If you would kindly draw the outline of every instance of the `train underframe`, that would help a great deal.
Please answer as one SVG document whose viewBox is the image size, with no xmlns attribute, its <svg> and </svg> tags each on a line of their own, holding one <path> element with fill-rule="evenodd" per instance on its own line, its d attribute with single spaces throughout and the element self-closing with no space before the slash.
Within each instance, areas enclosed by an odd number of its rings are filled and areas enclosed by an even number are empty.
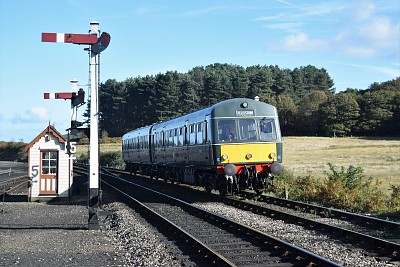
<svg viewBox="0 0 400 267">
<path fill-rule="evenodd" d="M 187 166 L 183 167 L 179 166 L 154 165 L 138 164 L 128 164 L 126 166 L 126 170 L 132 174 L 141 173 L 156 179 L 162 179 L 166 181 L 190 184 L 204 187 L 207 192 L 211 192 L 213 189 L 218 190 L 221 195 L 231 195 L 240 194 L 247 190 L 252 190 L 259 194 L 263 192 L 267 189 L 273 186 L 274 175 L 269 171 L 259 171 L 256 164 L 249 165 L 235 166 L 237 170 L 235 174 L 231 175 L 225 174 L 223 170 L 223 166 L 195 166 Z"/>
</svg>

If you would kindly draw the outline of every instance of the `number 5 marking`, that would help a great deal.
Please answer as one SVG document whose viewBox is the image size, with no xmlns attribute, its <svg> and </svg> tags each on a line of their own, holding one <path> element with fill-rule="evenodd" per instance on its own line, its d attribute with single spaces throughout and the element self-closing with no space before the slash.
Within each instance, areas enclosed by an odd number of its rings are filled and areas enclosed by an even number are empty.
<svg viewBox="0 0 400 267">
<path fill-rule="evenodd" d="M 39 165 L 33 165 L 31 169 L 31 171 L 32 179 L 38 175 L 39 171 Z"/>
</svg>

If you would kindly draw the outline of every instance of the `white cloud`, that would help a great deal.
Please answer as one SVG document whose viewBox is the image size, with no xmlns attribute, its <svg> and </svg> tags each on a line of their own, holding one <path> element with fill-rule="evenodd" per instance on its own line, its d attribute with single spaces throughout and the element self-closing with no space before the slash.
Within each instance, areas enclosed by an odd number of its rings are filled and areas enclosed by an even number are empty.
<svg viewBox="0 0 400 267">
<path fill-rule="evenodd" d="M 346 65 L 354 67 L 361 69 L 365 71 L 371 72 L 375 72 L 387 75 L 392 77 L 395 78 L 400 76 L 400 71 L 398 68 L 396 69 L 383 66 L 370 65 L 360 64 L 343 64 Z"/>
<path fill-rule="evenodd" d="M 369 21 L 365 24 L 360 26 L 360 35 L 364 38 L 373 42 L 374 45 L 383 46 L 390 46 L 399 42 L 400 40 L 400 23 L 394 24 L 391 23 L 388 17 L 375 17 Z"/>
<path fill-rule="evenodd" d="M 274 20 L 282 18 L 286 17 L 285 16 L 285 14 L 283 13 L 278 13 L 280 14 L 270 16 L 266 16 L 257 18 L 252 21 L 263 21 Z"/>
<path fill-rule="evenodd" d="M 375 4 L 371 1 L 359 1 L 355 3 L 352 9 L 356 12 L 353 13 L 355 19 L 359 21 L 361 21 L 369 19 L 372 15 L 375 12 L 376 8 Z"/>
<path fill-rule="evenodd" d="M 288 22 L 284 23 L 276 23 L 272 24 L 264 25 L 264 27 L 272 29 L 281 29 L 291 33 L 300 33 L 300 29 L 303 24 L 302 22 Z"/>
<path fill-rule="evenodd" d="M 361 1 L 354 5 L 350 8 L 348 17 L 344 19 L 344 23 L 348 26 L 338 32 L 332 44 L 338 48 L 338 52 L 346 55 L 363 58 L 367 58 L 378 57 L 383 58 L 398 59 L 400 55 L 400 22 L 396 16 L 383 15 L 378 13 L 383 9 L 378 9 L 373 1 Z"/>
<path fill-rule="evenodd" d="M 341 54 L 356 58 L 376 58 L 387 59 L 397 61 L 400 57 L 400 22 L 397 16 L 393 16 L 394 11 L 387 12 L 394 9 L 387 9 L 387 3 L 378 2 L 370 0 L 363 0 L 348 4 L 342 1 L 324 2 L 317 4 L 309 5 L 299 4 L 285 0 L 277 0 L 286 6 L 286 11 L 275 16 L 260 17 L 256 20 L 261 21 L 272 20 L 275 22 L 263 26 L 269 29 L 281 30 L 291 34 L 287 34 L 270 46 L 273 49 L 291 51 L 305 51 L 324 48 L 323 49 L 329 50 L 335 54 Z M 317 23 L 319 27 L 315 27 Z"/>
<path fill-rule="evenodd" d="M 326 46 L 326 42 L 322 40 L 316 39 L 312 39 L 305 33 L 297 33 L 299 34 L 295 34 L 287 36 L 286 37 L 283 44 L 283 50 L 300 51 L 307 51 Z"/>
<path fill-rule="evenodd" d="M 20 113 L 16 113 L 11 120 L 12 123 L 17 123 L 15 124 L 24 123 L 31 123 L 42 122 L 46 122 L 49 118 L 48 110 L 46 108 L 40 107 L 33 107 L 28 110 L 25 110 L 22 114 Z"/>
<path fill-rule="evenodd" d="M 376 49 L 368 47 L 355 47 L 347 46 L 349 47 L 345 47 L 342 53 L 343 53 L 346 55 L 354 57 L 359 57 L 364 58 L 371 57 L 375 56 L 377 52 Z"/>
<path fill-rule="evenodd" d="M 344 9 L 346 5 L 333 1 L 334 2 L 327 1 L 323 1 L 315 2 L 308 4 L 299 5 L 292 3 L 288 1 L 279 0 L 277 1 L 289 7 L 289 12 L 284 16 L 289 19 L 304 17 L 304 18 L 311 17 L 315 18 L 316 17 L 322 18 L 323 20 L 330 19 L 330 18 L 326 16 Z"/>
</svg>

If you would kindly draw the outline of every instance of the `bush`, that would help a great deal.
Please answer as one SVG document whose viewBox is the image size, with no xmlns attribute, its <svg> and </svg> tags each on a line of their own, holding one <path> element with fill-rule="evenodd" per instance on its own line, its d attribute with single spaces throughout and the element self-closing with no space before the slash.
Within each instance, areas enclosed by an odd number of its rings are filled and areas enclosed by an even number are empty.
<svg viewBox="0 0 400 267">
<path fill-rule="evenodd" d="M 390 210 L 396 212 L 400 212 L 400 186 L 398 185 L 391 185 L 391 188 L 392 192 L 390 196 L 389 203 L 390 206 L 389 207 Z"/>
<path fill-rule="evenodd" d="M 76 158 L 75 162 L 77 163 L 84 164 L 89 164 L 89 162 L 88 155 L 86 154 L 82 154 L 77 158 Z"/>
<path fill-rule="evenodd" d="M 342 166 L 339 172 L 331 163 L 328 163 L 331 173 L 327 173 L 327 179 L 320 186 L 318 199 L 324 205 L 326 205 L 341 209 L 352 210 L 367 212 L 384 208 L 386 204 L 386 200 L 383 192 L 379 190 L 378 184 L 372 185 L 373 178 L 368 176 L 368 178 L 363 175 L 363 169 L 360 167 L 349 166 L 347 170 Z"/>
<path fill-rule="evenodd" d="M 280 176 L 276 179 L 274 192 L 277 196 L 285 198 L 287 192 L 290 199 L 299 201 L 315 203 L 340 209 L 366 212 L 387 211 L 396 211 L 400 210 L 400 186 L 391 186 L 392 192 L 389 198 L 379 188 L 380 181 L 373 183 L 373 178 L 367 177 L 363 174 L 363 169 L 359 167 L 350 166 L 346 169 L 342 166 L 339 171 L 330 162 L 329 165 L 330 172 L 326 172 L 327 177 L 324 179 L 316 179 L 310 176 L 299 176 L 295 177 L 292 173 L 284 170 Z"/>
<path fill-rule="evenodd" d="M 122 152 L 105 152 L 107 153 L 102 153 L 100 156 L 100 165 L 103 166 L 115 168 L 119 168 L 120 169 L 124 168 L 125 164 L 122 157 Z"/>
<path fill-rule="evenodd" d="M 100 154 L 100 163 L 99 161 L 100 166 L 115 168 L 124 169 L 125 165 L 122 158 L 122 152 L 106 152 Z M 83 154 L 75 160 L 78 163 L 85 164 L 89 164 L 88 154 Z"/>
<path fill-rule="evenodd" d="M 0 141 L 0 160 L 7 161 L 16 161 L 27 162 L 27 155 L 24 151 L 24 149 L 27 144 L 26 144 L 22 142 L 6 142 Z"/>
<path fill-rule="evenodd" d="M 275 194 L 280 197 L 285 198 L 287 193 L 290 199 L 300 201 L 309 202 L 314 200 L 314 196 L 317 192 L 317 180 L 310 176 L 299 176 L 295 177 L 291 172 L 284 170 L 280 176 L 275 180 Z"/>
<path fill-rule="evenodd" d="M 84 137 L 80 138 L 78 142 L 77 143 L 77 144 L 82 145 L 86 145 L 90 144 L 89 138 L 86 136 L 82 136 Z"/>
</svg>

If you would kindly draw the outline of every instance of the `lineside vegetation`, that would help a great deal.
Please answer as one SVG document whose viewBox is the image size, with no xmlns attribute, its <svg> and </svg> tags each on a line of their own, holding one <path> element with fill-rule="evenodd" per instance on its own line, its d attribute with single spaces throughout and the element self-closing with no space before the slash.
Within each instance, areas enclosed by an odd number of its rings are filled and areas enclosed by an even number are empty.
<svg viewBox="0 0 400 267">
<path fill-rule="evenodd" d="M 400 140 L 382 139 L 361 139 L 300 137 L 286 137 L 288 149 L 284 149 L 284 160 L 285 170 L 281 175 L 275 178 L 275 187 L 268 193 L 283 198 L 288 195 L 289 199 L 310 202 L 344 210 L 380 214 L 400 220 L 400 177 L 395 178 L 388 182 L 382 176 L 378 179 L 365 173 L 364 168 L 369 166 L 362 166 L 362 162 L 357 159 L 363 154 L 365 162 L 369 165 L 369 159 L 368 154 L 375 160 L 375 167 L 380 169 L 380 165 L 386 164 L 385 158 L 376 156 L 376 147 L 391 149 L 399 144 Z M 124 168 L 122 157 L 120 140 L 113 138 L 103 138 L 101 148 L 100 163 L 104 166 Z M 360 150 L 347 148 L 347 166 L 338 166 L 332 163 L 336 158 L 343 156 L 341 147 L 336 144 L 341 142 L 345 147 L 349 141 L 356 146 L 362 146 Z M 303 164 L 307 162 L 305 158 L 308 152 L 310 160 L 315 160 L 314 164 L 323 168 L 318 170 L 315 166 L 316 175 L 311 170 L 307 173 L 294 171 L 290 166 L 298 166 L 299 162 Z M 321 151 L 320 146 L 335 147 L 339 149 L 329 149 L 328 158 L 332 158 L 332 162 L 326 162 L 326 158 L 319 155 L 315 157 L 311 156 L 316 150 Z M 77 161 L 87 162 L 87 145 L 77 145 Z M 306 151 L 305 144 L 310 150 L 309 142 L 313 142 L 315 151 Z M 398 165 L 400 158 L 400 154 L 398 158 L 389 163 L 394 167 Z M 351 165 L 353 161 L 361 166 Z M 385 153 L 389 154 L 388 150 L 381 150 Z M 369 146 L 371 153 L 367 153 Z M 303 150 L 301 154 L 295 152 Z M 394 158 L 393 154 L 387 156 Z"/>
</svg>

